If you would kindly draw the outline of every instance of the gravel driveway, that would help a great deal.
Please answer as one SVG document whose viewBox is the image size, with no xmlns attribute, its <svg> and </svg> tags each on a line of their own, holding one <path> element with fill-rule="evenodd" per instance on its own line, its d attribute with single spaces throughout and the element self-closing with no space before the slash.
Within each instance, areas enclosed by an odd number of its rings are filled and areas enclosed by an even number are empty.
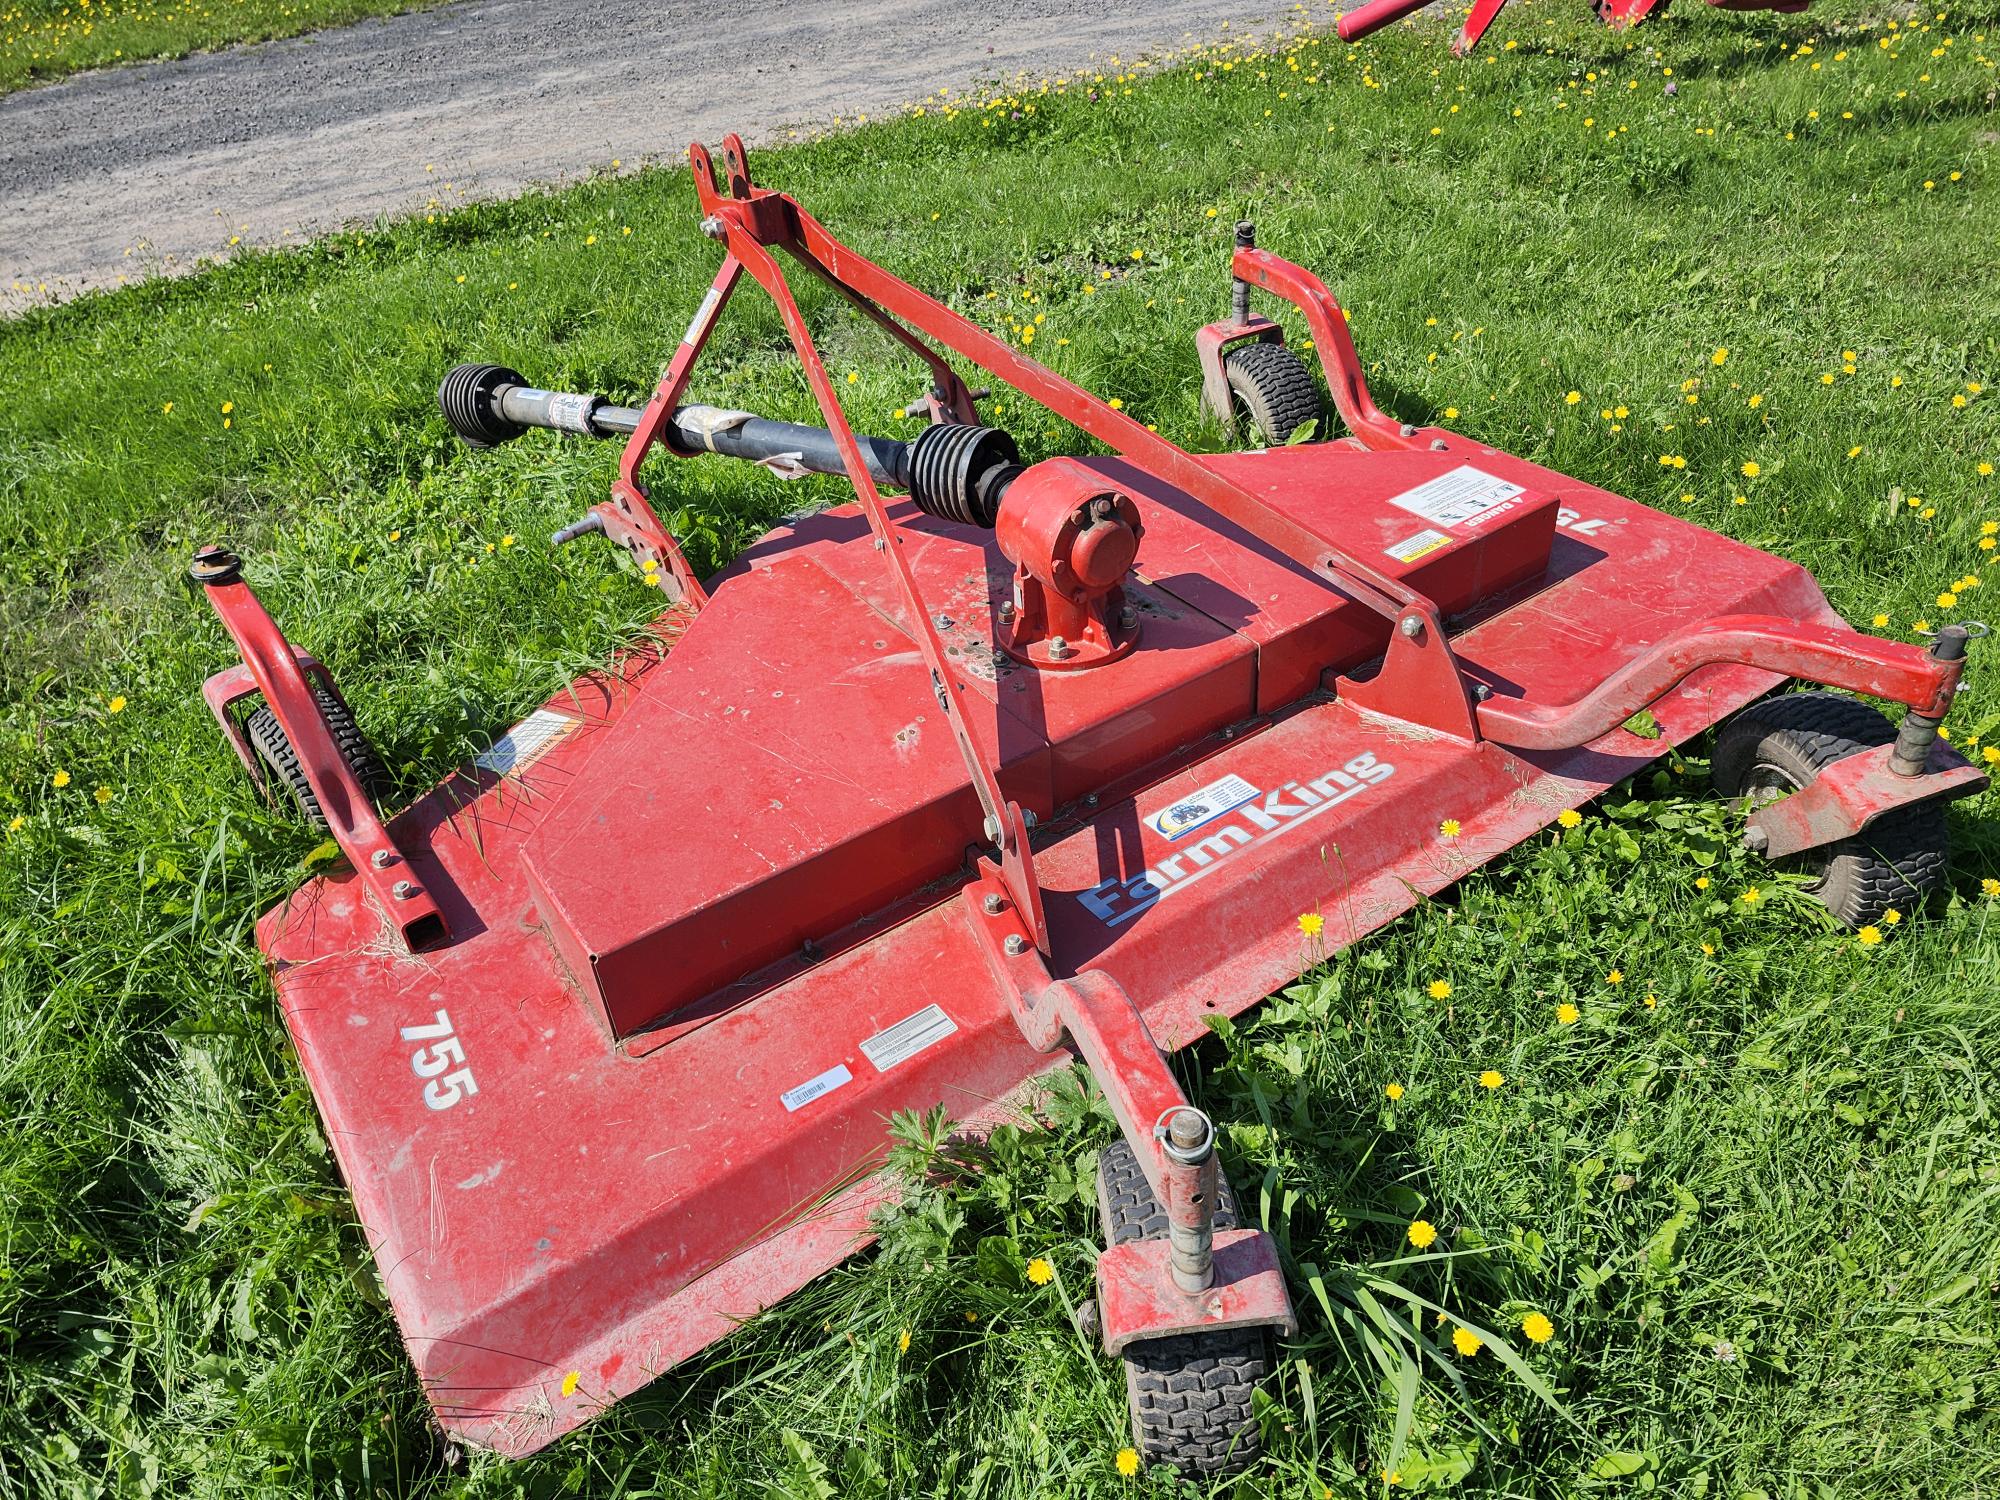
<svg viewBox="0 0 2000 1500">
<path fill-rule="evenodd" d="M 1038 75 L 1106 55 L 1168 49 L 1218 34 L 1225 22 L 1257 29 L 1294 14 L 1278 0 L 1166 0 L 1122 7 L 1068 0 L 851 0 L 466 0 L 434 9 L 182 60 L 104 70 L 0 98 L 0 310 L 160 272 L 184 271 L 238 239 L 245 245 L 293 242 L 338 225 L 467 195 L 500 196 L 620 161 L 679 156 L 688 141 L 739 128 L 753 144 L 789 125 L 888 109 L 936 89 L 1032 68 Z"/>
</svg>

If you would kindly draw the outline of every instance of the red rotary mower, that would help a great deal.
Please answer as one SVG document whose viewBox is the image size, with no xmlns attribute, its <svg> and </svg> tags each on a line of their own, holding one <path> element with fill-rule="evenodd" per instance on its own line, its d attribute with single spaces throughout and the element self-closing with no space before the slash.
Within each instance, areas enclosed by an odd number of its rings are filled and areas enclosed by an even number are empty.
<svg viewBox="0 0 2000 1500">
<path fill-rule="evenodd" d="M 1337 35 L 1344 41 L 1357 41 L 1433 4 L 1436 0 L 1372 0 L 1340 16 L 1336 22 Z M 1606 26 L 1614 30 L 1627 29 L 1665 11 L 1670 0 L 1590 0 L 1593 11 Z M 1475 0 L 1449 50 L 1457 57 L 1472 51 L 1508 0 Z M 1705 0 L 1712 7 L 1738 11 L 1772 11 L 1793 15 L 1807 10 L 1811 0 Z"/>
<path fill-rule="evenodd" d="M 505 368 L 459 366 L 439 391 L 449 423 L 476 448 L 540 427 L 623 442 L 612 494 L 556 539 L 599 533 L 635 556 L 670 598 L 655 641 L 578 680 L 391 821 L 374 809 L 381 771 L 324 668 L 286 642 L 224 550 L 203 549 L 193 568 L 245 661 L 209 682 L 206 696 L 252 774 L 330 828 L 345 857 L 259 923 L 283 1010 L 416 1368 L 446 1432 L 508 1454 L 530 1453 L 713 1342 L 866 1243 L 891 1113 L 942 1106 L 974 1129 L 1015 1114 L 1037 1077 L 1080 1053 L 1113 1107 L 1124 1139 L 1102 1155 L 1096 1307 L 1106 1352 L 1125 1360 L 1136 1440 L 1149 1456 L 1223 1473 L 1257 1452 L 1248 1395 L 1294 1318 L 1273 1240 L 1239 1218 L 1216 1160 L 1213 1122 L 1186 1099 L 1163 1058 L 1298 975 L 1728 716 L 1714 762 L 1724 792 L 1749 794 L 1748 843 L 1819 868 L 1822 898 L 1850 924 L 1919 902 L 1944 872 L 1942 802 L 1985 784 L 1938 736 L 1973 630 L 1947 626 L 1927 650 L 1850 631 L 1799 567 L 1443 429 L 1398 423 L 1373 404 L 1339 306 L 1318 278 L 1237 236 L 1233 317 L 1198 337 L 1215 414 L 1281 440 L 1321 415 L 1318 383 L 1248 302 L 1253 286 L 1293 303 L 1309 328 L 1346 437 L 1205 457 L 1184 451 L 844 246 L 784 193 L 755 186 L 733 135 L 718 190 L 706 149 L 690 149 L 705 234 L 723 247 L 722 267 L 645 407 L 538 389 Z M 640 463 L 711 454 L 847 476 L 857 501 L 773 530 L 713 580 L 699 580 L 647 500 Z M 908 443 L 854 433 L 775 252 L 830 284 L 928 369 L 930 425 Z M 682 402 L 700 354 L 746 271 L 780 308 L 825 427 Z M 1025 464 L 936 345 L 1018 389 L 1111 450 Z M 1768 694 L 1797 677 L 1905 704 L 1900 725 L 1833 693 Z"/>
</svg>

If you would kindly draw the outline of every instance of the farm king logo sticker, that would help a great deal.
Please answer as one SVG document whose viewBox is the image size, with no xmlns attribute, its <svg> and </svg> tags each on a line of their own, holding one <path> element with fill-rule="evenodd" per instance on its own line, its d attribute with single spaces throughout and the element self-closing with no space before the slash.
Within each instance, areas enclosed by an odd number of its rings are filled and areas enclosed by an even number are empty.
<svg viewBox="0 0 2000 1500">
<path fill-rule="evenodd" d="M 1212 783 L 1144 819 L 1148 829 L 1173 842 L 1204 829 L 1213 830 L 1191 841 L 1135 877 L 1105 881 L 1077 896 L 1085 908 L 1108 928 L 1118 926 L 1228 864 L 1242 850 L 1257 847 L 1325 813 L 1393 776 L 1396 768 L 1369 752 L 1355 757 L 1307 782 L 1289 781 L 1267 794 L 1234 774 Z"/>
</svg>

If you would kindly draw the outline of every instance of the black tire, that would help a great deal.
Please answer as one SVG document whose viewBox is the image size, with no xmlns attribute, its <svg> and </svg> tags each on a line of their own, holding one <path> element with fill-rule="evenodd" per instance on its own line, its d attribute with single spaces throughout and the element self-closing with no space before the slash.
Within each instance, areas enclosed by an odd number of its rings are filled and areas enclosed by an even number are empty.
<svg viewBox="0 0 2000 1500">
<path fill-rule="evenodd" d="M 1267 1330 L 1255 1327 L 1176 1336 L 1130 1344 L 1123 1353 L 1134 1444 L 1147 1461 L 1171 1464 L 1185 1474 L 1218 1477 L 1241 1472 L 1261 1457 L 1261 1434 L 1252 1409 L 1252 1392 L 1271 1370 Z M 1166 1236 L 1168 1222 L 1130 1146 L 1122 1139 L 1099 1154 L 1098 1177 L 1101 1226 L 1108 1245 Z M 1215 1223 L 1217 1229 L 1239 1227 L 1237 1202 L 1226 1181 L 1219 1176 Z"/>
<path fill-rule="evenodd" d="M 1801 692 L 1766 700 L 1739 713 L 1719 733 L 1711 768 L 1713 784 L 1725 796 L 1771 798 L 1802 788 L 1830 764 L 1865 749 L 1891 743 L 1897 731 L 1881 714 L 1852 698 L 1830 692 Z M 1804 867 L 1817 871 L 1819 878 L 1809 890 L 1850 930 L 1874 924 L 1891 908 L 1916 911 L 1943 884 L 1948 858 L 1948 839 L 1943 804 L 1930 801 L 1889 812 L 1856 836 L 1795 856 Z"/>
<path fill-rule="evenodd" d="M 1318 383 L 1299 357 L 1283 344 L 1259 341 L 1237 345 L 1226 352 L 1223 365 L 1238 423 L 1247 419 L 1271 446 L 1284 446 L 1296 431 L 1313 422 L 1315 436 L 1323 436 L 1324 409 Z"/>
<path fill-rule="evenodd" d="M 310 826 L 322 831 L 329 827 L 295 751 L 269 706 L 259 706 L 246 719 L 244 729 L 254 751 L 277 781 L 291 793 Z M 360 730 L 346 704 L 315 679 L 312 692 L 343 759 L 375 805 L 379 807 L 393 785 L 379 757 Z"/>
</svg>

